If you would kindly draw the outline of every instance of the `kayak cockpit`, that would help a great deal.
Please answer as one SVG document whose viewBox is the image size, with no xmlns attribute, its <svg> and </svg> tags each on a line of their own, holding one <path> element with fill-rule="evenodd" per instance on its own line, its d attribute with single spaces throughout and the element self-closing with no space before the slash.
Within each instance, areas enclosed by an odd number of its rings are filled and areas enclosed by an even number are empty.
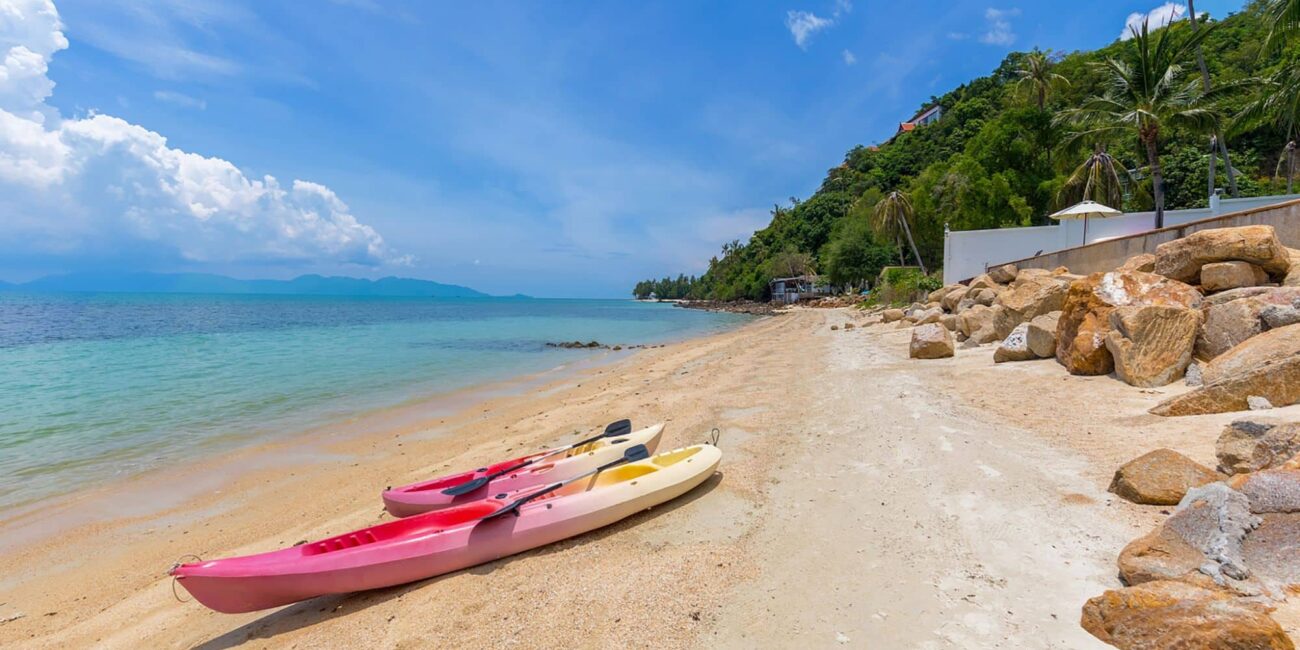
<svg viewBox="0 0 1300 650">
<path fill-rule="evenodd" d="M 303 556 L 313 556 L 365 545 L 376 542 L 406 537 L 413 537 L 440 532 L 446 529 L 477 520 L 497 510 L 503 504 L 495 500 L 482 500 L 455 507 L 405 518 L 299 546 Z"/>
</svg>

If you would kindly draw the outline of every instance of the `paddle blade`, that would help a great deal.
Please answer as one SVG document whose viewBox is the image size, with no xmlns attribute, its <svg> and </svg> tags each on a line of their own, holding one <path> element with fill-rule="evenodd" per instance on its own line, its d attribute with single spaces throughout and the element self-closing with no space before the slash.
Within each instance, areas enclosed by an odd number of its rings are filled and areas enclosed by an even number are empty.
<svg viewBox="0 0 1300 650">
<path fill-rule="evenodd" d="M 469 493 L 481 488 L 489 483 L 492 478 L 489 476 L 483 476 L 467 482 L 442 490 L 443 494 L 451 496 L 458 496 Z"/>
<path fill-rule="evenodd" d="M 631 432 L 632 428 L 631 423 L 629 419 L 622 419 L 611 423 L 606 428 L 603 437 L 608 437 L 622 435 Z"/>
<path fill-rule="evenodd" d="M 645 444 L 639 444 L 626 450 L 623 458 L 623 462 L 635 462 L 644 460 L 650 457 L 650 453 Z"/>
</svg>

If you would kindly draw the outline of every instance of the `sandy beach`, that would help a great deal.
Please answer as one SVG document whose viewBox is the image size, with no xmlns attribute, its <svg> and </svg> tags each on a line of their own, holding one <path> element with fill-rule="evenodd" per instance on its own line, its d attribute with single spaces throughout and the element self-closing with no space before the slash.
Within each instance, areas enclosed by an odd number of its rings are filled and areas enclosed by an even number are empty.
<svg viewBox="0 0 1300 650">
<path fill-rule="evenodd" d="M 0 645 L 23 647 L 523 647 L 991 647 L 1066 648 L 1104 647 L 1078 625 L 1084 600 L 1117 585 L 1115 557 L 1123 546 L 1164 517 L 1159 507 L 1129 505 L 1105 490 L 1117 465 L 1163 445 L 1212 466 L 1214 436 L 1233 414 L 1160 419 L 1145 410 L 1182 386 L 1139 390 L 1107 377 L 1070 377 L 1052 360 L 993 365 L 991 349 L 962 349 L 954 359 L 920 362 L 907 359 L 908 328 L 872 324 L 854 309 L 801 309 L 720 334 L 652 349 L 504 393 L 468 397 L 458 410 L 412 409 L 367 415 L 310 440 L 291 440 L 153 473 L 51 505 L 49 518 L 30 514 L 0 522 Z M 225 616 L 177 599 L 165 569 L 187 553 L 209 558 L 268 550 L 386 520 L 377 495 L 382 488 L 577 438 L 620 416 L 642 425 L 666 421 L 663 449 L 701 441 L 718 427 L 725 456 L 717 476 L 684 497 L 600 531 L 462 572 L 393 589 L 318 599 L 266 612 Z M 1275 616 L 1293 638 L 1300 632 L 1300 617 L 1281 609 Z"/>
</svg>

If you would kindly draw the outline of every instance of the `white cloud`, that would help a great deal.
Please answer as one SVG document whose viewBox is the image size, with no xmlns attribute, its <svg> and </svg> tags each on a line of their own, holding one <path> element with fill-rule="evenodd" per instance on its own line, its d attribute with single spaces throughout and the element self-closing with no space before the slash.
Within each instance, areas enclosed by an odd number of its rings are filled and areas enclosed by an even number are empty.
<svg viewBox="0 0 1300 650">
<path fill-rule="evenodd" d="M 853 65 L 857 63 L 857 58 L 850 50 L 844 49 L 841 54 L 843 60 L 846 65 Z"/>
<path fill-rule="evenodd" d="M 206 109 L 206 101 L 195 97 L 178 92 L 165 90 L 158 90 L 153 93 L 153 96 L 156 100 L 176 105 L 185 108 L 190 108 L 202 110 Z"/>
<path fill-rule="evenodd" d="M 990 7 L 986 9 L 985 14 L 987 29 L 979 38 L 982 43 L 1001 46 L 1008 46 L 1014 43 L 1016 37 L 1009 18 L 1019 15 L 1020 11 L 1016 8 L 1003 10 Z"/>
<path fill-rule="evenodd" d="M 851 0 L 836 0 L 833 12 L 833 19 L 837 19 L 845 14 L 851 13 L 853 8 Z"/>
<path fill-rule="evenodd" d="M 230 162 L 171 148 L 163 135 L 104 113 L 66 119 L 45 102 L 55 86 L 45 74 L 52 54 L 68 46 L 56 9 L 49 0 L 0 0 L 0 189 L 0 214 L 5 214 L 6 226 L 0 233 L 0 257 L 20 255 L 30 258 L 71 259 L 85 255 L 108 259 L 144 249 L 154 256 L 185 262 L 237 262 L 241 261 L 377 265 L 404 261 L 388 248 L 377 232 L 354 217 L 346 204 L 325 186 L 296 179 L 286 187 L 270 175 L 251 179 Z"/>
<path fill-rule="evenodd" d="M 1155 30 L 1182 19 L 1186 17 L 1187 11 L 1186 5 L 1171 2 L 1167 2 L 1145 13 L 1139 12 L 1131 13 L 1126 20 L 1125 26 L 1119 37 L 1121 41 L 1131 39 L 1135 31 L 1140 31 L 1144 22 L 1149 22 L 1149 30 Z"/>
<path fill-rule="evenodd" d="M 792 10 L 787 12 L 786 25 L 793 37 L 795 42 L 800 48 L 807 49 L 807 44 L 810 38 L 817 32 L 825 29 L 834 24 L 833 20 L 819 17 L 810 12 Z"/>
<path fill-rule="evenodd" d="M 970 35 L 966 33 L 952 31 L 954 32 L 947 32 L 946 37 L 950 40 L 954 40 L 959 41 L 968 39 Z"/>
</svg>

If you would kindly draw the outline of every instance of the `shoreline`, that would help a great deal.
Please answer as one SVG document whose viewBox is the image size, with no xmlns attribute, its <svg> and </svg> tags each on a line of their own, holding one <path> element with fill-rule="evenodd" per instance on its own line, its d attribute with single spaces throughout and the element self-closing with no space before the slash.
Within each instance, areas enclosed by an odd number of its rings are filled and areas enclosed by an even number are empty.
<svg viewBox="0 0 1300 650">
<path fill-rule="evenodd" d="M 1106 491 L 1116 466 L 1158 445 L 1202 459 L 1213 454 L 1212 436 L 1231 415 L 1163 419 L 1145 410 L 1178 387 L 1140 391 L 1106 377 L 1068 377 L 1050 360 L 993 365 L 991 348 L 962 349 L 954 359 L 919 363 L 906 355 L 910 328 L 879 324 L 857 309 L 794 309 L 784 316 L 634 354 L 513 395 L 491 397 L 450 415 L 373 430 L 351 441 L 321 443 L 326 456 L 253 471 L 160 514 L 79 526 L 74 533 L 0 555 L 0 622 L 0 645 L 41 648 L 92 645 L 105 648 L 365 645 L 387 647 L 644 647 L 653 628 L 655 648 L 821 647 L 870 643 L 890 647 L 1104 647 L 1078 625 L 1086 599 L 1117 585 L 1115 556 L 1128 541 L 1164 518 L 1159 509 L 1131 504 Z M 635 427 L 665 421 L 663 451 L 701 441 L 714 426 L 721 431 L 722 466 L 705 485 L 674 501 L 588 534 L 448 575 L 383 590 L 319 598 L 265 612 L 224 616 L 175 598 L 163 571 L 184 552 L 211 558 L 271 550 L 385 521 L 377 492 L 385 487 L 567 441 L 602 427 L 612 417 L 631 417 Z M 1295 605 L 1274 614 L 1293 637 L 1300 628 Z M 579 608 L 582 617 L 555 616 Z"/>
</svg>

